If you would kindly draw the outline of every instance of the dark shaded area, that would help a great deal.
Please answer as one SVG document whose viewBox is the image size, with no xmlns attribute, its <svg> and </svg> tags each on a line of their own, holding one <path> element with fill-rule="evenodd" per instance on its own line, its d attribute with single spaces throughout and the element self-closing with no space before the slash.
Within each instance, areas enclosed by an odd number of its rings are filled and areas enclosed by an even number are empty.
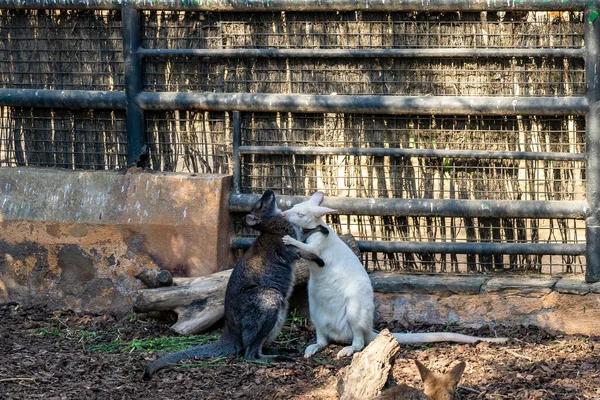
<svg viewBox="0 0 600 400">
<path fill-rule="evenodd" d="M 71 287 L 75 284 L 92 280 L 95 275 L 95 270 L 93 261 L 90 257 L 86 255 L 80 247 L 76 245 L 67 245 L 58 250 L 58 261 L 61 268 L 61 276 L 63 284 L 67 287 Z"/>
<path fill-rule="evenodd" d="M 11 279 L 20 287 L 31 285 L 37 287 L 42 284 L 49 274 L 47 249 L 34 242 L 25 242 L 13 244 L 0 240 L 0 282 L 7 279 Z"/>
</svg>

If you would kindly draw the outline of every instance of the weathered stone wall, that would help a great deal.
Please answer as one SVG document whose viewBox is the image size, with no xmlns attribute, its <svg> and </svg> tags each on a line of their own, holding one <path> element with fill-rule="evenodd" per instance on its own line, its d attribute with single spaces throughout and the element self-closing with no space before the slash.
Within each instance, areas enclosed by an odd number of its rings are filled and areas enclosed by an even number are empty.
<svg viewBox="0 0 600 400">
<path fill-rule="evenodd" d="M 600 283 L 592 284 L 585 283 L 583 277 L 536 277 L 514 276 L 509 277 L 471 276 L 459 277 L 451 276 L 409 275 L 377 272 L 370 275 L 376 292 L 377 318 L 388 321 L 395 320 L 446 325 L 451 324 L 462 326 L 475 327 L 501 325 L 508 326 L 536 326 L 571 334 L 600 335 Z"/>
<path fill-rule="evenodd" d="M 134 172 L 76 171 L 24 168 L 0 168 L 0 301 L 43 302 L 53 306 L 93 312 L 110 311 L 119 313 L 130 312 L 132 291 L 142 286 L 133 276 L 143 268 L 167 268 L 178 276 L 199 276 L 218 271 L 230 263 L 230 244 L 231 222 L 226 206 L 231 184 L 230 176 Z"/>
</svg>

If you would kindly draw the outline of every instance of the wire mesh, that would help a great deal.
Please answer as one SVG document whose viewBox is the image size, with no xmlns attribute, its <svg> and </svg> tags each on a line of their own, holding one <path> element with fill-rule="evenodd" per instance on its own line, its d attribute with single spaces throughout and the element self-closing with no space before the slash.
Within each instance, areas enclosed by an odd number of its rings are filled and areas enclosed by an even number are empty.
<svg viewBox="0 0 600 400">
<path fill-rule="evenodd" d="M 462 218 L 444 217 L 378 216 L 344 215 L 333 214 L 326 217 L 327 223 L 339 234 L 352 234 L 357 241 L 398 241 L 438 243 L 558 243 L 581 244 L 585 243 L 585 222 L 581 220 L 565 219 L 495 218 Z M 360 255 L 364 265 L 370 270 L 387 270 L 432 273 L 487 273 L 500 274 L 504 273 L 533 274 L 582 274 L 585 270 L 585 257 L 569 255 L 482 254 L 440 253 L 396 253 L 364 252 Z M 240 226 L 241 215 L 236 217 L 237 237 L 252 238 L 257 236 L 256 231 Z"/>
<path fill-rule="evenodd" d="M 197 173 L 208 173 L 231 174 L 233 161 L 232 132 L 230 113 L 218 113 L 183 111 L 175 111 L 146 113 L 146 136 L 149 149 L 152 169 L 167 171 L 185 171 Z"/>
<path fill-rule="evenodd" d="M 584 22 L 582 12 L 462 13 L 383 13 L 371 12 L 236 14 L 218 15 L 207 13 L 148 11 L 145 15 L 144 47 L 152 48 L 183 49 L 189 48 L 220 49 L 392 49 L 415 48 L 484 48 L 488 49 L 517 48 L 582 49 Z M 462 59 L 401 59 L 397 58 L 353 59 L 346 58 L 332 59 L 213 59 L 203 60 L 180 58 L 147 58 L 144 68 L 144 88 L 151 91 L 201 91 L 227 93 L 281 93 L 375 95 L 466 95 L 507 96 L 569 96 L 585 94 L 584 60 L 580 58 L 544 58 L 514 57 L 510 58 Z"/>
<path fill-rule="evenodd" d="M 118 11 L 28 10 L 12 10 L 0 9 L 0 87 L 20 89 L 45 89 L 66 90 L 70 89 L 89 90 L 123 90 L 124 86 L 121 19 Z"/>
<path fill-rule="evenodd" d="M 584 274 L 586 261 L 584 256 L 559 255 L 485 255 L 446 254 L 386 253 L 362 253 L 361 260 L 368 270 L 373 271 L 379 270 L 430 273 L 485 273 L 497 275 L 504 274 L 520 274 L 533 275 L 546 274 L 553 275 L 576 274 Z"/>
<path fill-rule="evenodd" d="M 73 110 L 17 108 L 0 107 L 0 166 L 14 167 L 19 166 L 35 166 L 56 167 L 70 169 L 87 169 L 108 170 L 127 167 L 127 141 L 125 127 L 125 113 L 121 111 L 99 110 Z"/>
<path fill-rule="evenodd" d="M 426 198 L 449 199 L 522 200 L 582 200 L 585 195 L 585 161 L 551 160 L 496 159 L 491 152 L 489 158 L 466 158 L 436 157 L 332 155 L 243 154 L 243 170 L 242 191 L 249 193 L 261 193 L 267 189 L 278 189 L 281 194 L 308 195 L 319 189 L 331 196 L 374 198 Z M 319 115 L 275 114 L 255 114 L 246 116 L 242 122 L 243 145 L 265 146 L 379 148 L 468 150 L 585 153 L 585 120 L 578 117 L 543 118 L 524 116 L 498 118 L 482 117 L 398 117 L 331 114 Z"/>
<path fill-rule="evenodd" d="M 225 14 L 164 11 L 146 11 L 143 47 L 151 48 L 183 49 L 188 48 L 229 49 L 241 48 L 360 49 L 423 48 L 583 48 L 584 19 L 583 12 L 412 12 L 330 12 L 308 13 L 289 12 L 273 13 L 229 13 Z"/>
<path fill-rule="evenodd" d="M 179 58 L 166 59 L 148 58 L 144 66 L 144 88 L 150 91 L 200 91 L 222 93 L 274 93 L 376 95 L 521 96 L 561 96 L 584 95 L 585 88 L 584 59 L 521 57 L 506 59 L 493 58 L 479 59 L 399 59 L 395 58 L 359 59 L 214 59 L 203 62 L 191 59 Z"/>
</svg>

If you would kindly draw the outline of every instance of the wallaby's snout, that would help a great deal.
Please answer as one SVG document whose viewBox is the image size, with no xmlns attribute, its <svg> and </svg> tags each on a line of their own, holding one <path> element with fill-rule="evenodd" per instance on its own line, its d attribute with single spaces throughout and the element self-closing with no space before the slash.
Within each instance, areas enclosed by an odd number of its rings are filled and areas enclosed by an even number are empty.
<svg viewBox="0 0 600 400">
<path fill-rule="evenodd" d="M 288 215 L 286 211 L 282 211 L 281 214 L 281 216 L 285 218 L 286 216 L 287 218 L 287 214 Z"/>
</svg>

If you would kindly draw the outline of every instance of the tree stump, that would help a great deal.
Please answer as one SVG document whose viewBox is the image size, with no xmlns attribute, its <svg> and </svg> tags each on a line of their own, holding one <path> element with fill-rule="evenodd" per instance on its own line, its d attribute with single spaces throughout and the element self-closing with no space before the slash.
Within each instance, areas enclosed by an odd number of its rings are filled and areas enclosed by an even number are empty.
<svg viewBox="0 0 600 400">
<path fill-rule="evenodd" d="M 400 350 L 400 345 L 386 328 L 363 351 L 354 354 L 352 363 L 341 371 L 338 381 L 337 389 L 340 396 L 340 400 L 369 400 L 378 395 L 383 388 L 387 380 L 393 364 L 393 360 Z"/>
</svg>

